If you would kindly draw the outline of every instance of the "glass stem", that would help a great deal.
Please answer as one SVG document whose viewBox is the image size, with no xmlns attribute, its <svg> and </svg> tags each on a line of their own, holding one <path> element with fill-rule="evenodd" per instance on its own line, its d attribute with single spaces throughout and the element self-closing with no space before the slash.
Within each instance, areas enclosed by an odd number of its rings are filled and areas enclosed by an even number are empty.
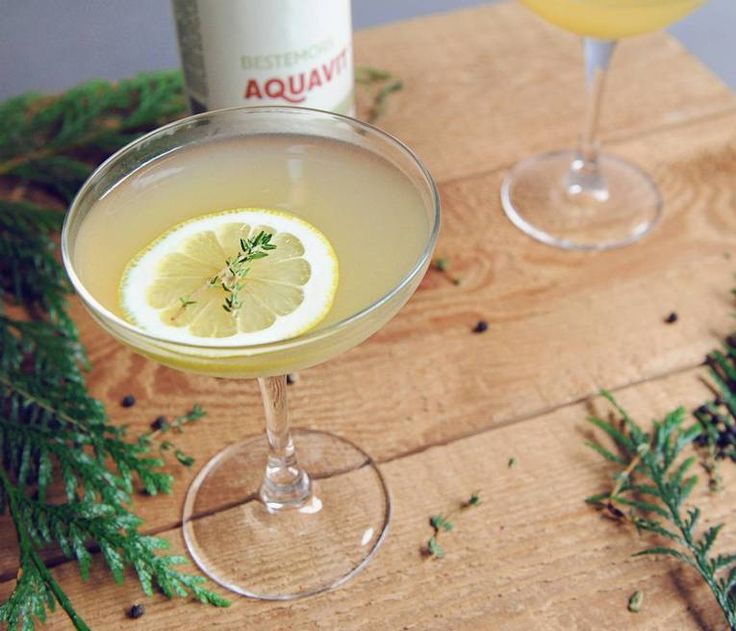
<svg viewBox="0 0 736 631">
<path fill-rule="evenodd" d="M 611 58 L 617 42 L 613 40 L 605 40 L 586 37 L 583 41 L 586 77 L 586 89 L 587 101 L 585 117 L 576 157 L 570 167 L 567 177 L 567 191 L 570 196 L 588 196 L 602 202 L 607 200 L 609 196 L 608 187 L 600 171 L 598 162 L 599 148 L 597 133 L 601 101 L 606 77 Z"/>
<path fill-rule="evenodd" d="M 267 437 L 269 446 L 269 453 L 263 481 L 259 493 L 261 499 L 269 511 L 274 512 L 291 508 L 301 508 L 312 502 L 312 485 L 308 474 L 298 466 L 295 449 L 289 428 L 286 376 L 258 378 L 265 412 Z"/>
</svg>

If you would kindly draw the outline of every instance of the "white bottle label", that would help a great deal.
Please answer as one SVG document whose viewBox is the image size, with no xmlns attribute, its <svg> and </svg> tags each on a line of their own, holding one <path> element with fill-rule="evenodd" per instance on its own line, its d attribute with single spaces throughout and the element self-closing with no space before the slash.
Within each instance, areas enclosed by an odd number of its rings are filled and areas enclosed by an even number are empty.
<svg viewBox="0 0 736 631">
<path fill-rule="evenodd" d="M 173 0 L 182 64 L 190 97 L 207 109 L 244 105 L 296 105 L 346 113 L 353 110 L 353 69 L 350 0 Z"/>
</svg>

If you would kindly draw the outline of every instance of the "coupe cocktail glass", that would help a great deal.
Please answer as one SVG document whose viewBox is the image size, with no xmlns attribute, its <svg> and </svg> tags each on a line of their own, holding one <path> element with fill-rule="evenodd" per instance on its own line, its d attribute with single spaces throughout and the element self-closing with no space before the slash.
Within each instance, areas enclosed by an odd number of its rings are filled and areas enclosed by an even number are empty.
<svg viewBox="0 0 736 631">
<path fill-rule="evenodd" d="M 301 108 L 237 108 L 192 116 L 156 130 L 122 149 L 95 171 L 73 202 L 62 232 L 63 260 L 76 290 L 93 318 L 115 338 L 151 359 L 182 370 L 222 377 L 258 379 L 266 416 L 266 434 L 227 447 L 205 465 L 190 486 L 184 505 L 183 530 L 187 547 L 202 571 L 233 592 L 257 598 L 285 600 L 318 593 L 343 583 L 365 566 L 385 537 L 391 511 L 389 495 L 379 469 L 366 453 L 345 439 L 321 431 L 291 431 L 288 423 L 286 374 L 318 364 L 350 349 L 381 328 L 412 295 L 427 268 L 439 230 L 440 210 L 438 194 L 430 175 L 409 148 L 380 130 L 347 117 Z M 182 221 L 216 211 L 243 207 L 258 207 L 288 211 L 317 227 L 333 245 L 340 265 L 340 281 L 331 311 L 317 327 L 295 338 L 248 346 L 187 344 L 152 334 L 126 321 L 119 303 L 118 286 L 127 260 L 158 235 Z M 350 405 L 351 397 L 335 395 L 333 406 Z"/>
<path fill-rule="evenodd" d="M 600 250 L 626 245 L 639 239 L 653 228 L 661 214 L 662 200 L 654 181 L 637 166 L 614 156 L 600 153 L 596 132 L 606 71 L 618 39 L 659 29 L 677 20 L 699 6 L 705 0 L 521 0 L 533 11 L 553 24 L 583 36 L 588 104 L 578 148 L 547 153 L 527 158 L 513 167 L 502 182 L 501 193 L 502 205 L 509 219 L 524 232 L 547 244 L 567 249 Z"/>
</svg>

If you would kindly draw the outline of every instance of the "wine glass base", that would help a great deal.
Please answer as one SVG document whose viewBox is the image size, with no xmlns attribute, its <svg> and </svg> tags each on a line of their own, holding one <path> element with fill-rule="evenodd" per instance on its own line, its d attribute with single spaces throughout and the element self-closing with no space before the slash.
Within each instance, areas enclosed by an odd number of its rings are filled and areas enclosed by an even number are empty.
<svg viewBox="0 0 736 631">
<path fill-rule="evenodd" d="M 604 250 L 623 246 L 637 241 L 652 229 L 661 215 L 662 203 L 660 193 L 651 178 L 636 166 L 616 157 L 604 154 L 598 157 L 599 171 L 608 190 L 578 191 L 569 182 L 570 167 L 577 156 L 576 151 L 558 151 L 535 156 L 522 161 L 512 168 L 503 180 L 501 188 L 501 200 L 506 215 L 523 232 L 544 243 L 561 248 L 576 250 Z"/>
<path fill-rule="evenodd" d="M 302 507 L 270 512 L 260 500 L 258 494 L 268 454 L 268 446 L 265 434 L 228 447 L 209 461 L 191 484 L 184 505 L 183 532 L 188 551 L 202 571 L 221 586 L 244 596 L 267 600 L 289 600 L 316 594 L 341 585 L 362 570 L 374 555 L 386 536 L 391 512 L 390 498 L 382 475 L 368 455 L 350 442 L 329 433 L 295 429 L 292 434 L 299 462 L 312 479 L 314 494 L 312 500 Z"/>
</svg>

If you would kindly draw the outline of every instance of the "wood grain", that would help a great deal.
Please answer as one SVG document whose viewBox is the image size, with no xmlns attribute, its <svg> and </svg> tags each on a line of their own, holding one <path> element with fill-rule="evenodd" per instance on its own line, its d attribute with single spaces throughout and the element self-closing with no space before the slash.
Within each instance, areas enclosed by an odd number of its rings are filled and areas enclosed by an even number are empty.
<svg viewBox="0 0 736 631">
<path fill-rule="evenodd" d="M 443 181 L 506 166 L 534 152 L 569 147 L 577 138 L 583 112 L 583 66 L 579 38 L 547 24 L 513 2 L 415 19 L 357 33 L 355 44 L 356 62 L 387 69 L 403 80 L 406 88 L 392 97 L 380 125 L 407 142 L 425 160 L 436 178 Z M 614 57 L 602 113 L 601 132 L 603 140 L 634 136 L 713 114 L 734 107 L 734 95 L 673 39 L 661 33 L 623 41 Z"/>
<path fill-rule="evenodd" d="M 382 463 L 394 495 L 397 516 L 386 547 L 366 573 L 348 588 L 298 603 L 271 605 L 240 600 L 227 612 L 155 600 L 143 628 L 303 629 L 432 628 L 553 629 L 718 629 L 719 619 L 709 595 L 691 574 L 668 562 L 628 558 L 639 543 L 631 532 L 598 519 L 580 500 L 605 484 L 604 466 L 582 448 L 584 400 L 602 386 L 621 390 L 625 402 L 647 419 L 676 403 L 697 404 L 705 395 L 697 366 L 733 325 L 730 295 L 736 252 L 736 102 L 732 94 L 665 34 L 626 41 L 613 68 L 602 128 L 612 151 L 638 163 L 656 177 L 665 197 L 665 219 L 653 234 L 635 247 L 599 254 L 561 252 L 535 243 L 514 229 L 501 212 L 497 194 L 503 168 L 531 152 L 565 144 L 576 135 L 581 77 L 579 50 L 573 38 L 547 26 L 513 4 L 425 18 L 356 34 L 357 62 L 390 68 L 407 86 L 392 98 L 382 125 L 416 148 L 439 180 L 445 219 L 437 254 L 448 257 L 461 285 L 432 270 L 402 313 L 369 341 L 335 360 L 305 372 L 289 391 L 293 424 L 335 432 L 359 444 Z M 177 373 L 135 355 L 100 331 L 77 304 L 72 308 L 95 367 L 89 378 L 92 392 L 106 403 L 113 419 L 139 434 L 159 414 L 176 415 L 199 401 L 209 416 L 177 439 L 177 445 L 197 458 L 192 471 L 171 465 L 177 480 L 173 496 L 135 500 L 148 532 L 163 532 L 180 549 L 178 526 L 185 487 L 205 461 L 228 444 L 263 430 L 257 383 L 220 380 Z M 80 585 L 73 563 L 54 569 L 94 629 L 126 626 L 122 611 L 140 594 L 134 579 L 119 589 L 99 566 L 89 587 Z M 482 508 L 466 516 L 448 542 L 448 558 L 441 563 L 422 562 L 417 551 L 427 535 L 426 516 L 447 508 L 476 487 L 488 496 Z M 0 589 L 7 593 L 18 564 L 11 527 L 0 521 Z M 724 498 L 702 498 L 713 519 L 732 519 L 735 478 Z M 636 588 L 646 591 L 645 610 L 637 617 L 625 611 L 626 598 Z M 137 406 L 125 410 L 117 404 L 126 393 L 136 394 Z M 479 336 L 470 331 L 480 318 L 490 321 L 489 331 Z M 681 318 L 672 326 L 662 320 L 673 309 Z M 519 457 L 519 470 L 505 469 L 510 455 Z M 50 628 L 69 628 L 58 614 Z M 733 531 L 723 541 L 736 547 Z"/>
<path fill-rule="evenodd" d="M 736 251 L 736 215 L 729 189 L 736 178 L 736 161 L 727 161 L 734 142 L 722 133 L 723 128 L 736 125 L 736 114 L 659 133 L 647 141 L 629 141 L 616 147 L 622 155 L 635 156 L 659 178 L 668 203 L 664 223 L 640 246 L 602 254 L 573 254 L 536 245 L 514 229 L 501 213 L 496 198 L 500 173 L 469 177 L 442 186 L 446 218 L 438 252 L 450 255 L 454 273 L 464 278 L 459 288 L 434 271 L 400 315 L 371 340 L 335 360 L 302 373 L 299 383 L 289 388 L 293 424 L 331 431 L 355 441 L 381 462 L 492 426 L 517 421 L 589 396 L 600 387 L 616 388 L 697 365 L 732 327 L 730 295 L 734 264 L 723 257 Z M 256 382 L 218 380 L 179 373 L 143 359 L 117 344 L 93 324 L 80 308 L 75 310 L 95 368 L 89 379 L 94 395 L 109 403 L 114 419 L 141 433 L 158 414 L 178 414 L 197 401 L 207 409 L 206 429 L 194 427 L 176 441 L 198 459 L 193 472 L 173 468 L 180 480 L 172 497 L 141 498 L 137 505 L 151 530 L 175 527 L 188 481 L 200 466 L 226 445 L 263 430 L 262 410 Z M 14 574 L 16 552 L 7 545 L 0 552 L 3 575 Z M 479 317 L 490 321 L 490 330 L 481 336 L 470 332 Z M 139 402 L 128 410 L 116 403 L 130 391 Z M 703 183 L 703 162 L 711 160 L 718 165 Z M 672 309 L 681 317 L 674 326 L 662 322 Z"/>
<path fill-rule="evenodd" d="M 358 443 L 381 462 L 485 428 L 532 416 L 590 395 L 600 387 L 615 388 L 697 365 L 732 327 L 729 290 L 735 265 L 723 256 L 736 251 L 736 209 L 728 191 L 736 177 L 736 161 L 715 168 L 704 182 L 704 151 L 716 160 L 733 150 L 731 138 L 723 138 L 723 127 L 736 125 L 736 115 L 654 135 L 651 144 L 634 140 L 617 147 L 624 155 L 635 156 L 660 179 L 667 201 L 667 214 L 660 228 L 640 246 L 602 254 L 572 254 L 538 245 L 516 231 L 500 212 L 497 200 L 499 173 L 458 180 L 441 188 L 447 214 L 438 252 L 451 255 L 454 272 L 464 279 L 459 288 L 434 271 L 400 315 L 371 340 L 339 358 L 301 374 L 300 382 L 289 389 L 293 424 L 336 432 Z M 142 432 L 159 413 L 174 414 L 197 400 L 208 410 L 207 429 L 193 428 L 177 441 L 202 464 L 225 445 L 263 430 L 262 410 L 256 382 L 216 380 L 179 373 L 150 362 L 125 350 L 77 312 L 95 367 L 89 382 L 95 395 L 111 403 L 115 419 Z M 174 527 L 190 473 L 179 471 L 182 480 L 172 497 L 147 501 L 139 506 L 152 529 Z M 127 411 L 114 404 L 131 391 L 139 403 Z M 489 332 L 475 336 L 470 330 L 480 317 L 490 321 Z M 681 317 L 675 325 L 664 324 L 664 317 L 673 309 Z"/>
<path fill-rule="evenodd" d="M 135 602 L 145 602 L 147 611 L 138 628 L 163 631 L 184 624 L 186 628 L 250 629 L 267 630 L 470 629 L 567 631 L 589 629 L 665 629 L 717 631 L 724 628 L 714 600 L 691 570 L 678 563 L 630 556 L 652 541 L 608 520 L 583 503 L 584 496 L 609 488 L 609 471 L 600 457 L 583 446 L 583 440 L 595 435 L 584 419 L 592 409 L 603 415 L 607 409 L 599 400 L 588 404 L 571 405 L 520 424 L 500 428 L 396 460 L 381 467 L 392 490 L 395 512 L 390 538 L 369 567 L 348 586 L 321 596 L 285 604 L 236 599 L 228 610 L 141 597 L 132 574 L 121 588 L 113 584 L 97 561 L 89 587 L 81 583 L 75 566 L 69 563 L 54 570 L 92 628 L 114 629 L 135 623 L 125 620 L 124 610 Z M 667 412 L 674 401 L 696 406 L 708 393 L 699 380 L 699 369 L 623 389 L 618 398 L 641 420 Z M 476 489 L 481 489 L 483 504 L 456 517 L 456 529 L 444 538 L 447 557 L 440 562 L 422 558 L 420 550 L 431 533 L 427 516 L 451 509 Z M 703 508 L 706 525 L 736 518 L 736 476 L 733 467 L 725 466 L 727 492 L 715 498 L 702 490 L 694 499 Z M 642 613 L 632 614 L 626 610 L 627 599 L 636 588 L 646 593 Z M 722 534 L 724 550 L 736 547 L 736 530 L 731 526 Z M 165 533 L 176 551 L 181 550 L 181 534 L 176 529 Z M 69 629 L 63 614 L 55 615 L 49 629 Z M 248 561 L 259 564 L 257 548 L 248 552 Z M 514 455 L 519 463 L 511 470 L 506 463 Z"/>
</svg>

